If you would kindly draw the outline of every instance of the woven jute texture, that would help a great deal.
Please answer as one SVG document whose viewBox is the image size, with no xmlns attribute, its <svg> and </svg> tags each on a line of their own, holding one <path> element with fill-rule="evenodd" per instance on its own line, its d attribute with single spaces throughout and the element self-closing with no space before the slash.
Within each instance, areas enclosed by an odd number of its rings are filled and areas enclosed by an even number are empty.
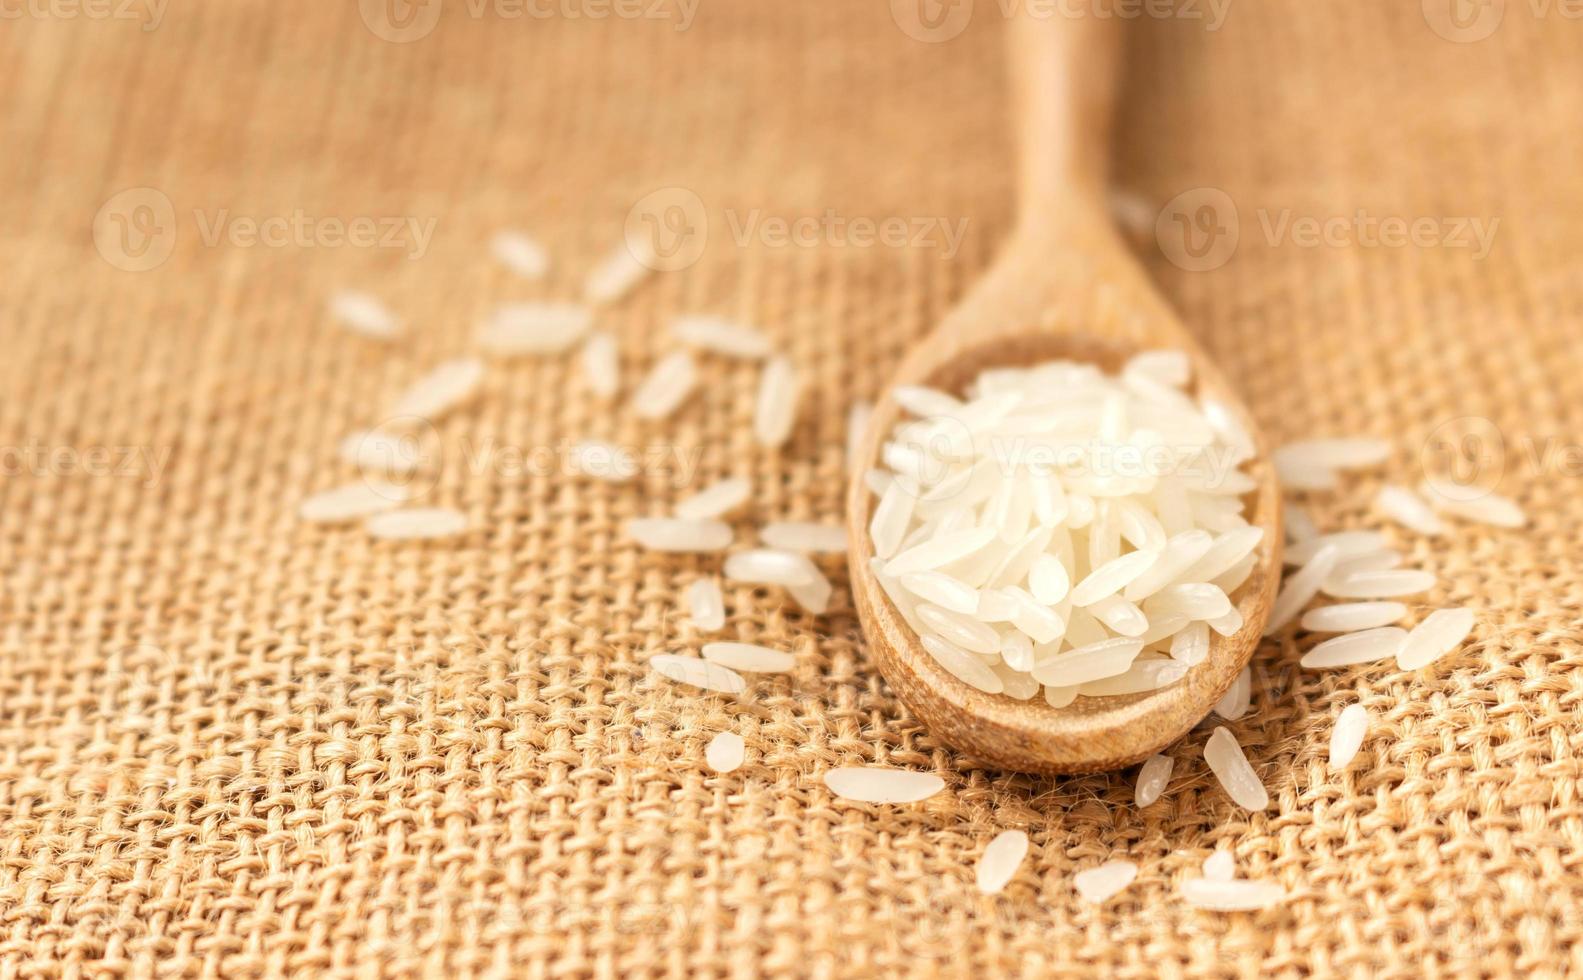
<svg viewBox="0 0 1583 980">
<path fill-rule="evenodd" d="M 1254 710 L 1231 726 L 1272 792 L 1269 810 L 1251 815 L 1231 804 L 1202 763 L 1203 727 L 1179 743 L 1166 797 L 1140 812 L 1128 773 L 1056 780 L 989 771 L 933 742 L 895 701 L 868 661 L 838 559 L 832 612 L 815 621 L 772 590 L 727 586 L 728 637 L 792 649 L 798 668 L 725 698 L 655 680 L 644 662 L 703 642 L 683 611 L 685 588 L 720 560 L 640 553 L 620 526 L 728 473 L 754 483 L 737 541 L 768 519 L 839 519 L 845 418 L 990 262 L 1013 214 L 1002 5 L 980 0 L 966 24 L 909 16 L 907 3 L 738 3 L 232 3 L 11 6 L 0 35 L 8 98 L 0 122 L 0 393 L 0 972 L 4 975 L 850 976 L 954 974 L 1553 976 L 1583 968 L 1583 655 L 1580 638 L 1583 441 L 1582 27 L 1557 4 L 1397 4 L 1237 3 L 1136 18 L 1118 152 L 1120 200 L 1150 270 L 1277 440 L 1361 432 L 1394 440 L 1391 465 L 1304 501 L 1322 527 L 1380 526 L 1372 494 L 1460 455 L 1463 478 L 1518 498 L 1532 518 L 1523 531 L 1458 524 L 1440 539 L 1390 532 L 1441 583 L 1411 609 L 1472 605 L 1480 621 L 1464 650 L 1413 675 L 1386 665 L 1301 673 L 1302 637 L 1268 641 L 1256 656 Z M 397 545 L 296 519 L 304 495 L 359 478 L 335 448 L 429 367 L 471 350 L 474 327 L 502 301 L 575 298 L 583 273 L 621 242 L 630 226 L 697 252 L 598 315 L 620 344 L 627 387 L 613 404 L 594 402 L 570 357 L 492 361 L 479 397 L 435 426 L 423 500 L 465 511 L 472 529 L 454 541 Z M 669 421 L 641 425 L 622 404 L 634 378 L 670 346 L 663 323 L 686 311 L 757 322 L 805 374 L 805 406 L 792 441 L 770 453 L 749 438 L 757 367 L 709 359 L 700 391 Z M 1191 912 L 1176 893 L 1214 848 L 1232 849 L 1241 875 L 1279 881 L 1291 899 L 1260 915 Z M 876 807 L 835 800 L 820 780 L 831 766 L 872 763 L 940 773 L 947 790 L 917 806 Z M 391 344 L 354 336 L 329 320 L 325 297 L 346 286 L 381 295 L 409 327 Z M 568 475 L 561 449 L 588 436 L 644 452 L 642 478 L 620 487 Z M 972 868 L 986 841 L 1006 827 L 1030 833 L 1030 858 L 1001 897 L 976 894 Z M 519 279 L 488 257 L 492 233 L 527 229 L 554 254 L 543 282 Z M 1122 855 L 1140 866 L 1137 883 L 1101 908 L 1078 901 L 1071 875 Z M 1358 761 L 1339 774 L 1325 764 L 1334 717 L 1360 700 L 1377 719 Z M 725 776 L 703 767 L 703 746 L 721 730 L 746 739 L 747 764 Z M 348 245 L 321 219 L 361 219 L 379 241 Z M 1383 219 L 1423 221 L 1409 241 L 1370 233 Z M 906 221 L 893 241 L 866 241 L 863 222 Z"/>
</svg>

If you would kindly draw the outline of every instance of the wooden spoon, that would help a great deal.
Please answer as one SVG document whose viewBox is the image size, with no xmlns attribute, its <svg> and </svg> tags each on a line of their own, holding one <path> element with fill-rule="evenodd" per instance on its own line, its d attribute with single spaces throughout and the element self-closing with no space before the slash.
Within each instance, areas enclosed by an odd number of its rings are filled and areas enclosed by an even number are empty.
<svg viewBox="0 0 1583 980">
<path fill-rule="evenodd" d="M 931 657 L 884 593 L 868 564 L 875 550 L 868 530 L 873 500 L 863 478 L 898 420 L 898 407 L 887 391 L 872 415 L 863 455 L 868 464 L 854 468 L 847 504 L 852 589 L 871 652 L 888 683 L 934 736 L 996 768 L 1057 773 L 1110 770 L 1135 763 L 1179 738 L 1206 716 L 1246 664 L 1260 639 L 1280 579 L 1282 535 L 1278 488 L 1265 444 L 1241 402 L 1154 287 L 1108 219 L 1106 171 L 1120 44 L 1120 21 L 1089 17 L 1014 20 L 1010 28 L 1021 131 L 1018 226 L 994 264 L 944 320 L 902 362 L 890 385 L 926 384 L 957 393 L 983 369 L 1058 358 L 1088 361 L 1114 372 L 1133 352 L 1172 348 L 1189 353 L 1197 395 L 1220 403 L 1255 438 L 1257 458 L 1243 467 L 1258 485 L 1247 498 L 1249 522 L 1265 529 L 1257 564 L 1236 602 L 1246 624 L 1235 636 L 1214 638 L 1208 657 L 1175 685 L 1142 695 L 1079 699 L 1064 709 L 1051 708 L 1039 694 L 1027 702 L 982 692 L 957 679 Z"/>
</svg>

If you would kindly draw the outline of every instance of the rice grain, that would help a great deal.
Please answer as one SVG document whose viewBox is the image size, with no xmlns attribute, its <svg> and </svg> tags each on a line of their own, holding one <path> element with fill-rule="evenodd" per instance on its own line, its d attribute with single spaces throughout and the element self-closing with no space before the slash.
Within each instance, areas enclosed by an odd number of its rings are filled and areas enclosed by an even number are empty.
<svg viewBox="0 0 1583 980">
<path fill-rule="evenodd" d="M 1398 667 L 1403 670 L 1417 670 L 1427 666 L 1458 647 L 1466 639 L 1475 624 L 1474 610 L 1464 608 L 1435 610 L 1408 633 L 1397 654 Z"/>
<path fill-rule="evenodd" d="M 639 418 L 653 420 L 665 418 L 674 412 L 693 391 L 698 379 L 696 364 L 688 351 L 676 351 L 662 357 L 632 392 L 630 407 Z"/>
<path fill-rule="evenodd" d="M 1369 713 L 1362 704 L 1354 703 L 1345 708 L 1339 715 L 1333 728 L 1329 745 L 1329 767 L 1335 770 L 1344 769 L 1356 756 L 1367 734 L 1370 721 Z"/>
<path fill-rule="evenodd" d="M 776 448 L 785 443 L 790 435 L 798 413 L 800 394 L 800 380 L 795 369 L 786 357 L 775 357 L 768 361 L 762 372 L 755 408 L 753 430 L 757 443 L 768 448 Z"/>
<path fill-rule="evenodd" d="M 704 520 L 722 517 L 733 512 L 746 502 L 751 493 L 751 484 L 746 478 L 727 478 L 713 483 L 696 493 L 677 502 L 674 509 L 676 517 L 692 520 Z"/>
<path fill-rule="evenodd" d="M 641 546 L 650 550 L 669 552 L 705 552 L 722 551 L 731 545 L 733 534 L 730 526 L 718 521 L 669 518 L 639 518 L 626 521 L 626 534 Z"/>
<path fill-rule="evenodd" d="M 363 336 L 381 340 L 391 339 L 402 332 L 402 324 L 379 299 L 369 293 L 351 290 L 339 290 L 330 296 L 330 312 L 343 326 Z"/>
<path fill-rule="evenodd" d="M 687 315 L 673 319 L 670 326 L 671 335 L 682 344 L 698 349 L 730 357 L 744 359 L 762 359 L 772 352 L 771 341 L 756 329 L 718 316 L 704 315 Z"/>
<path fill-rule="evenodd" d="M 1205 744 L 1204 755 L 1206 762 L 1233 801 L 1247 809 L 1256 811 L 1265 809 L 1269 802 L 1266 790 L 1249 763 L 1234 736 L 1225 727 L 1216 727 Z"/>
<path fill-rule="evenodd" d="M 408 500 L 405 487 L 381 481 L 365 479 L 314 494 L 301 501 L 298 510 L 299 519 L 312 523 L 343 523 L 361 519 L 399 507 Z"/>
<path fill-rule="evenodd" d="M 690 617 L 695 627 L 703 632 L 716 632 L 725 626 L 725 614 L 723 594 L 717 579 L 710 577 L 695 580 L 689 588 L 688 595 Z"/>
<path fill-rule="evenodd" d="M 763 673 L 787 673 L 795 668 L 795 657 L 788 653 L 759 645 L 734 642 L 713 642 L 702 645 L 702 656 L 708 661 L 719 664 L 740 672 Z"/>
<path fill-rule="evenodd" d="M 550 263 L 549 254 L 541 244 L 526 234 L 512 231 L 502 231 L 493 237 L 490 244 L 491 250 L 495 258 L 514 273 L 526 279 L 541 279 L 547 274 Z"/>
<path fill-rule="evenodd" d="M 456 536 L 467 529 L 466 517 L 456 510 L 445 508 L 414 508 L 403 510 L 395 510 L 371 515 L 365 519 L 365 529 L 373 538 L 385 540 L 427 540 Z"/>
<path fill-rule="evenodd" d="M 731 732 L 720 732 L 712 739 L 705 749 L 705 760 L 708 767 L 717 773 L 723 774 L 732 772 L 742 765 L 745 755 L 745 744 L 741 736 Z"/>
<path fill-rule="evenodd" d="M 584 379 L 591 393 L 602 400 L 616 396 L 620 386 L 620 368 L 618 347 L 614 338 L 607 332 L 599 331 L 589 335 L 581 351 L 579 362 Z"/>
<path fill-rule="evenodd" d="M 665 654 L 650 657 L 649 664 L 655 672 L 672 681 L 720 693 L 739 694 L 746 689 L 746 680 L 731 669 L 699 658 Z"/>
<path fill-rule="evenodd" d="M 485 367 L 483 362 L 476 358 L 461 358 L 442 363 L 422 377 L 392 402 L 387 412 L 387 426 L 394 426 L 417 419 L 435 421 L 473 396 L 484 375 Z"/>
<path fill-rule="evenodd" d="M 1117 895 L 1135 880 L 1138 868 L 1133 862 L 1122 860 L 1111 860 L 1097 867 L 1078 872 L 1072 877 L 1073 885 L 1083 900 L 1093 904 L 1100 904 Z"/>
<path fill-rule="evenodd" d="M 525 302 L 505 305 L 497 309 L 480 330 L 476 339 L 480 348 L 491 353 L 510 356 L 559 353 L 569 349 L 587 334 L 592 323 L 592 310 L 584 306 L 565 303 L 539 302 Z"/>
<path fill-rule="evenodd" d="M 936 775 L 905 770 L 871 766 L 867 767 L 843 767 L 827 771 L 823 778 L 825 785 L 839 797 L 855 801 L 884 804 L 917 802 L 934 795 L 944 789 L 944 781 Z"/>
<path fill-rule="evenodd" d="M 1174 758 L 1160 754 L 1154 754 L 1144 761 L 1139 769 L 1135 789 L 1135 805 L 1140 808 L 1148 807 L 1158 800 L 1165 790 L 1174 766 Z"/>
<path fill-rule="evenodd" d="M 1323 641 L 1304 654 L 1300 661 L 1301 667 L 1316 669 L 1356 665 L 1395 657 L 1402 648 L 1407 633 L 1399 627 L 1380 627 L 1340 635 Z"/>
<path fill-rule="evenodd" d="M 978 890 L 985 895 L 999 894 L 1013 877 L 1027 854 L 1029 843 L 1026 833 L 1019 830 L 1008 830 L 1000 833 L 986 846 L 975 870 L 975 879 Z"/>
</svg>

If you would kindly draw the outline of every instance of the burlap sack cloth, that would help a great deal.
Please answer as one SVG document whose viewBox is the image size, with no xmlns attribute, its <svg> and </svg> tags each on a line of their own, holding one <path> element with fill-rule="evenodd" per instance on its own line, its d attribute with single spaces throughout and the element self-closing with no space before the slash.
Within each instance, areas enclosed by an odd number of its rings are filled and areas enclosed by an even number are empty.
<svg viewBox="0 0 1583 980">
<path fill-rule="evenodd" d="M 719 561 L 640 553 L 618 530 L 625 517 L 662 511 L 691 486 L 731 473 L 754 481 L 739 541 L 768 519 L 835 519 L 843 481 L 843 419 L 990 260 L 1012 213 L 1000 7 L 981 0 L 964 30 L 875 3 L 829 3 L 661 5 L 642 17 L 507 16 L 512 6 L 445 3 L 438 24 L 377 31 L 380 5 L 173 4 L 158 22 L 29 8 L 0 31 L 10 93 L 0 127 L 4 206 L 0 439 L 8 447 L 0 531 L 0 957 L 4 975 L 840 975 L 952 973 L 1556 975 L 1583 965 L 1579 516 L 1583 287 L 1577 267 L 1583 23 L 1512 0 L 1492 30 L 1428 4 L 1237 3 L 1222 13 L 1137 19 L 1119 167 L 1147 261 L 1275 438 L 1370 433 L 1396 442 L 1388 479 L 1411 483 L 1449 420 L 1488 419 L 1475 453 L 1533 518 L 1520 533 L 1459 524 L 1440 541 L 1402 533 L 1409 560 L 1441 578 L 1422 606 L 1471 604 L 1481 621 L 1465 651 L 1415 675 L 1385 665 L 1302 673 L 1292 639 L 1260 650 L 1254 711 L 1232 726 L 1273 794 L 1266 813 L 1234 807 L 1202 765 L 1202 730 L 1180 743 L 1168 796 L 1143 812 L 1132 806 L 1132 773 L 1052 780 L 982 770 L 929 740 L 869 666 L 845 589 L 817 622 L 766 590 L 730 587 L 728 636 L 794 649 L 800 666 L 732 700 L 654 681 L 646 658 L 701 643 L 682 611 L 684 587 Z M 783 452 L 761 452 L 748 436 L 756 369 L 709 360 L 703 390 L 671 420 L 649 426 L 590 399 L 570 358 L 495 363 L 477 403 L 442 422 L 431 503 L 464 509 L 476 529 L 455 543 L 395 546 L 295 518 L 303 495 L 357 478 L 335 446 L 431 364 L 469 350 L 475 324 L 503 300 L 575 297 L 582 273 L 619 241 L 632 205 L 661 187 L 696 193 L 706 218 L 706 248 L 599 317 L 620 341 L 628 383 L 669 345 L 662 323 L 675 312 L 716 312 L 761 324 L 808 375 L 805 414 Z M 1218 846 L 1293 896 L 1271 913 L 1219 915 L 1185 909 L 1176 888 Z M 588 435 L 656 452 L 642 481 L 620 488 L 532 469 L 513 453 Z M 834 800 L 819 778 L 828 767 L 866 762 L 940 772 L 948 790 L 919 806 L 873 807 Z M 324 298 L 339 286 L 372 289 L 408 321 L 409 336 L 381 346 L 331 324 Z M 1230 254 L 1153 232 L 1154 213 L 1180 193 L 1222 191 L 1198 232 L 1239 230 Z M 1030 859 L 1002 897 L 977 895 L 971 868 L 991 835 L 1015 826 L 1032 836 Z M 524 282 L 488 258 L 488 237 L 504 226 L 527 228 L 554 251 L 549 280 Z M 1334 716 L 1360 699 L 1378 719 L 1360 759 L 1340 775 L 1324 763 Z M 1141 866 L 1138 882 L 1103 908 L 1076 899 L 1071 874 L 1123 854 Z M 1371 473 L 1309 503 L 1324 527 L 1374 524 Z M 357 217 L 435 222 L 426 251 L 409 230 L 355 248 L 314 221 Z M 704 770 L 703 745 L 725 729 L 747 739 L 746 766 L 725 777 Z M 1415 243 L 1371 239 L 1367 220 L 1432 218 Z M 852 221 L 907 219 L 909 244 L 858 241 Z M 295 216 L 306 230 L 251 244 L 245 220 Z M 1316 245 L 1281 219 L 1343 219 Z M 800 243 L 780 239 L 772 219 L 819 218 Z M 1455 219 L 1499 222 L 1486 250 Z"/>
</svg>

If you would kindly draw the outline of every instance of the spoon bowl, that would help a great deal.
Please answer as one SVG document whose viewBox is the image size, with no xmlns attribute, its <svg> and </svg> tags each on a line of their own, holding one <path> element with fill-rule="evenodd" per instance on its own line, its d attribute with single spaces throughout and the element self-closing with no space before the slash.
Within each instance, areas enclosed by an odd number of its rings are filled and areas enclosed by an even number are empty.
<svg viewBox="0 0 1583 980">
<path fill-rule="evenodd" d="M 864 445 L 865 466 L 856 467 L 848 489 L 847 512 L 852 589 L 871 655 L 892 689 L 935 737 L 991 766 L 1009 770 L 1060 773 L 1112 770 L 1138 762 L 1179 738 L 1202 720 L 1234 681 L 1258 645 L 1280 579 L 1282 530 L 1278 488 L 1268 454 L 1242 405 L 1209 360 L 1151 291 L 1125 278 L 1096 278 L 1096 262 L 1074 260 L 1059 267 L 1091 277 L 1064 278 L 1062 287 L 1041 289 L 1046 278 L 1029 274 L 1047 250 L 1025 239 L 1014 241 L 994 268 L 939 329 L 906 357 L 871 417 Z M 1077 699 L 1067 707 L 1053 708 L 1039 694 L 1026 701 L 978 690 L 952 675 L 927 652 L 882 588 L 869 564 L 875 549 L 868 529 L 875 501 L 863 476 L 903 414 L 888 391 L 900 385 L 923 384 L 956 394 L 984 368 L 1025 366 L 1053 359 L 1087 362 L 1113 373 L 1135 352 L 1165 347 L 1186 351 L 1194 370 L 1188 393 L 1225 411 L 1253 438 L 1257 455 L 1242 467 L 1257 485 L 1244 499 L 1247 519 L 1264 530 L 1254 571 L 1232 597 L 1245 622 L 1241 630 L 1228 638 L 1212 633 L 1209 655 L 1175 684 L 1144 694 Z M 1031 302 L 1045 313 L 1036 321 L 1014 319 Z M 1019 286 L 1010 296 L 1001 291 L 1004 285 Z M 1124 310 L 1118 297 L 1132 297 Z"/>
</svg>

